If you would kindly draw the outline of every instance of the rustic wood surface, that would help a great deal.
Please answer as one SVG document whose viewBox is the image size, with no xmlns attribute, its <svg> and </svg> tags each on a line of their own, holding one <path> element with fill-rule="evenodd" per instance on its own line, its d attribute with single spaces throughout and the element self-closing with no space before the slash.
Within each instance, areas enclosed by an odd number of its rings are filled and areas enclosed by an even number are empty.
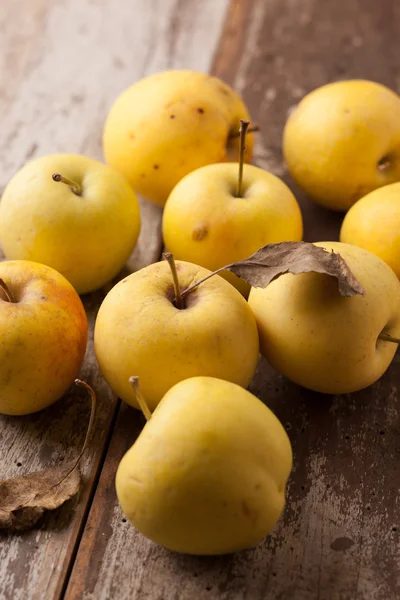
<svg viewBox="0 0 400 600">
<path fill-rule="evenodd" d="M 193 2 L 190 7 L 178 0 L 133 1 L 116 3 L 111 0 L 53 2 L 49 0 L 15 0 L 3 4 L 0 13 L 0 110 L 3 117 L 0 135 L 0 191 L 11 177 L 26 161 L 47 153 L 68 152 L 88 155 L 102 160 L 101 133 L 106 114 L 116 96 L 126 87 L 146 74 L 167 68 L 188 67 L 207 71 L 222 26 L 226 5 L 226 0 Z M 95 362 L 92 339 L 94 321 L 105 291 L 86 296 L 84 302 L 90 322 L 89 345 L 81 377 L 93 386 L 98 398 L 98 409 L 90 445 L 82 462 L 84 484 L 79 496 L 54 513 L 45 517 L 38 528 L 28 533 L 8 536 L 0 532 L 0 600 L 31 599 L 40 600 L 62 598 L 119 404 L 101 377 Z M 82 443 L 89 414 L 89 401 L 75 393 L 64 398 L 51 408 L 36 415 L 23 418 L 0 417 L 0 478 L 29 472 L 67 460 L 77 452 Z M 138 245 L 128 264 L 131 271 L 158 260 L 161 250 L 160 209 L 142 201 L 142 230 Z"/>
<path fill-rule="evenodd" d="M 100 380 L 90 348 L 83 375 L 92 382 L 99 396 L 99 409 L 92 443 L 84 461 L 85 485 L 79 498 L 45 519 L 39 529 L 24 535 L 0 537 L 0 599 L 39 598 L 146 600 L 279 600 L 393 600 L 400 597 L 399 408 L 400 365 L 398 356 L 382 380 L 362 393 L 339 397 L 326 397 L 303 390 L 275 374 L 262 359 L 251 389 L 273 409 L 287 428 L 294 450 L 294 465 L 285 513 L 272 535 L 254 549 L 227 557 L 199 558 L 172 554 L 146 540 L 125 520 L 115 498 L 114 479 L 118 462 L 137 436 L 144 422 L 138 412 L 117 403 Z M 52 151 L 80 152 L 101 158 L 100 132 L 107 109 L 120 90 L 146 73 L 176 65 L 208 70 L 228 0 L 127 2 L 66 0 L 62 3 L 45 0 L 13 0 L 0 15 L 2 84 L 0 102 L 3 116 L 0 173 L 0 186 L 28 159 Z M 366 76 L 398 89 L 400 68 L 397 43 L 400 26 L 400 7 L 394 1 L 356 0 L 232 0 L 212 70 L 241 92 L 262 131 L 257 144 L 255 162 L 283 177 L 291 185 L 303 208 L 306 240 L 336 239 L 341 217 L 312 205 L 290 182 L 281 159 L 281 133 L 288 111 L 311 89 L 334 79 Z M 82 440 L 88 406 L 83 397 L 67 397 L 41 415 L 20 419 L 3 418 L 0 424 L 0 476 L 15 474 L 67 459 Z M 131 270 L 158 258 L 160 249 L 159 212 L 146 203 L 143 233 Z M 98 293 L 85 300 L 92 323 L 103 294 Z"/>
<path fill-rule="evenodd" d="M 116 500 L 114 486 L 115 471 L 122 456 L 134 441 L 143 422 L 136 412 L 126 406 L 121 406 L 113 436 L 66 593 L 67 600 L 128 599 L 169 600 L 213 599 L 234 600 L 391 600 L 400 597 L 399 548 L 400 509 L 399 502 L 399 404 L 400 366 L 398 357 L 380 382 L 361 393 L 340 397 L 330 397 L 311 393 L 292 384 L 277 374 L 262 359 L 251 389 L 272 408 L 287 428 L 294 450 L 294 464 L 284 516 L 271 536 L 254 549 L 228 557 L 202 558 L 176 555 L 155 545 L 136 532 L 124 518 Z M 242 93 L 262 131 L 258 139 L 255 162 L 284 178 L 294 190 L 301 203 L 304 215 L 306 240 L 337 239 L 341 217 L 312 205 L 292 184 L 286 174 L 281 155 L 281 133 L 288 111 L 308 91 L 329 81 L 351 77 L 368 77 L 397 88 L 400 59 L 393 49 L 400 24 L 400 10 L 394 3 L 354 0 L 339 3 L 334 0 L 252 0 L 232 2 L 213 70 Z"/>
</svg>

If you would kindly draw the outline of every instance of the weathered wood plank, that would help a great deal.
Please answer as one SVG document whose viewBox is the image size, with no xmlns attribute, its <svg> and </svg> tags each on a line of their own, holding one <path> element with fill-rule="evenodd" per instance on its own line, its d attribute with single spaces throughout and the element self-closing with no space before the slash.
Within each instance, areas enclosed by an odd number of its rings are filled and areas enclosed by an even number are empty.
<svg viewBox="0 0 400 600">
<path fill-rule="evenodd" d="M 180 0 L 155 0 L 144 3 L 137 0 L 117 4 L 111 0 L 95 0 L 83 3 L 77 0 L 54 3 L 49 0 L 17 0 L 5 4 L 0 15 L 1 48 L 0 55 L 1 80 L 0 110 L 4 118 L 0 135 L 0 190 L 4 187 L 10 177 L 28 160 L 47 153 L 60 152 L 82 153 L 100 159 L 102 126 L 109 107 L 120 91 L 143 75 L 166 68 L 190 66 L 202 70 L 207 69 L 222 22 L 226 1 L 212 2 L 192 3 L 190 9 Z M 26 534 L 7 536 L 0 533 L 0 600 L 57 598 L 61 595 L 97 478 L 118 404 L 98 372 L 93 351 L 93 325 L 104 290 L 84 298 L 90 324 L 90 339 L 85 363 L 81 376 L 93 386 L 98 396 L 98 410 L 91 443 L 81 465 L 85 480 L 81 494 L 60 510 L 44 518 L 39 528 Z M 81 397 L 67 396 L 43 413 L 25 418 L 0 418 L 0 476 L 5 477 L 31 471 L 69 458 L 81 446 L 88 416 L 88 402 Z M 142 202 L 142 231 L 138 246 L 128 265 L 128 270 L 134 270 L 158 259 L 161 248 L 160 223 L 161 213 L 158 207 Z"/>
<path fill-rule="evenodd" d="M 118 462 L 140 431 L 141 421 L 136 412 L 123 405 L 121 409 L 66 595 L 67 600 L 109 598 L 151 600 L 177 599 L 260 600 L 294 598 L 298 600 L 390 600 L 400 596 L 399 561 L 399 415 L 400 360 L 398 356 L 382 380 L 368 390 L 350 396 L 326 397 L 299 388 L 274 373 L 262 359 L 251 389 L 273 409 L 287 427 L 294 448 L 295 466 L 290 482 L 286 512 L 273 534 L 255 549 L 227 557 L 201 558 L 175 555 L 149 542 L 124 521 L 115 497 L 114 478 Z M 400 23 L 400 10 L 396 3 L 354 0 L 339 3 L 334 0 L 238 0 L 231 3 L 229 15 L 214 66 L 214 72 L 234 85 L 244 95 L 254 119 L 262 125 L 255 161 L 289 181 L 281 159 L 281 133 L 288 110 L 309 90 L 331 80 L 350 77 L 370 77 L 396 88 L 400 61 L 395 51 Z M 332 239 L 338 236 L 340 217 L 316 207 L 296 190 L 304 213 L 307 239 Z"/>
</svg>

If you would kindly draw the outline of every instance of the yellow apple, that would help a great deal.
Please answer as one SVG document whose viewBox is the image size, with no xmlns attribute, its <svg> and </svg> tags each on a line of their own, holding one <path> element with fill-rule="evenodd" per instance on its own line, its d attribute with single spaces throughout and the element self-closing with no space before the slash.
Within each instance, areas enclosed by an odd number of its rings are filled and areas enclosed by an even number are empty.
<svg viewBox="0 0 400 600">
<path fill-rule="evenodd" d="M 205 166 L 189 174 L 180 181 L 171 193 L 166 204 L 163 217 L 163 235 L 166 246 L 177 259 L 193 262 L 214 271 L 226 265 L 246 258 L 267 244 L 285 241 L 300 241 L 302 237 L 302 218 L 299 206 L 289 188 L 277 177 L 255 166 L 245 165 L 243 172 L 243 192 L 240 198 L 237 194 L 238 172 L 238 163 L 230 163 Z M 227 271 L 220 273 L 243 294 L 247 295 L 250 289 L 249 284 Z"/>
<path fill-rule="evenodd" d="M 337 394 L 349 393 L 367 387 L 379 379 L 391 363 L 397 348 L 397 344 L 377 338 L 382 333 L 396 337 L 400 336 L 400 282 L 390 267 L 370 252 L 352 245 L 336 242 L 320 242 L 315 245 L 340 254 L 366 291 L 364 296 L 343 297 L 339 294 L 336 280 L 328 275 L 315 273 L 287 274 L 281 276 L 264 289 L 252 288 L 249 298 L 249 304 L 255 315 L 259 330 L 261 351 L 274 368 L 293 381 L 309 389 L 324 393 Z"/>
<path fill-rule="evenodd" d="M 378 187 L 400 180 L 400 97 L 385 86 L 371 81 L 351 80 L 332 83 L 321 87 L 308 94 L 289 117 L 284 132 L 283 146 L 284 154 L 291 175 L 302 189 L 315 201 L 329 208 L 345 211 L 364 195 Z"/>
<path fill-rule="evenodd" d="M 98 289 L 111 280 L 121 270 L 136 244 L 140 229 L 140 213 L 138 201 L 128 182 L 118 173 L 109 167 L 97 161 L 83 156 L 63 154 L 45 156 L 27 164 L 12 178 L 5 190 L 0 203 L 0 242 L 7 258 L 31 260 L 51 266 L 65 276 L 80 294 Z"/>
<path fill-rule="evenodd" d="M 389 265 L 400 279 L 400 183 L 395 183 L 383 187 L 368 194 L 353 205 L 346 215 L 341 228 L 340 241 L 359 246 L 377 255 Z"/>
<path fill-rule="evenodd" d="M 240 120 L 249 118 L 246 107 L 234 90 L 219 79 L 205 74 L 187 70 L 164 71 L 142 79 L 123 92 L 114 103 L 106 120 L 103 137 L 104 154 L 107 162 L 127 178 L 138 193 L 159 205 L 164 205 L 172 189 L 184 175 L 204 165 L 226 161 L 230 153 L 236 156 L 238 148 L 238 137 L 230 138 L 231 134 L 237 134 Z M 248 137 L 247 158 L 250 162 L 252 151 L 252 136 Z"/>
<path fill-rule="evenodd" d="M 173 385 L 186 378 L 201 375 L 217 377 L 245 386 L 252 380 L 257 364 L 259 350 L 257 328 L 253 315 L 246 301 L 231 285 L 221 278 L 213 277 L 200 285 L 186 296 L 183 310 L 175 307 L 173 281 L 168 263 L 163 261 L 135 272 L 117 284 L 109 293 L 101 305 L 95 325 L 95 351 L 102 374 L 114 392 L 127 403 L 138 408 L 134 393 L 129 384 L 129 377 L 134 373 L 140 377 L 142 389 L 151 409 L 155 407 L 164 395 Z M 177 261 L 176 268 L 182 290 L 207 275 L 209 271 L 193 264 Z"/>
<path fill-rule="evenodd" d="M 28 261 L 0 261 L 0 413 L 10 415 L 24 415 L 38 411 L 52 404 L 64 394 L 77 376 L 84 358 L 87 339 L 87 318 L 79 296 L 67 280 L 53 269 L 43 265 Z"/>
<path fill-rule="evenodd" d="M 208 377 L 195 377 L 179 383 L 167 392 L 134 444 L 121 460 L 116 477 L 116 491 L 123 511 L 137 529 L 152 540 L 174 551 L 203 555 L 228 553 L 255 545 L 271 531 L 281 514 L 285 503 L 285 488 L 292 466 L 292 454 L 290 442 L 282 425 L 272 412 L 259 400 L 249 392 L 230 382 Z"/>
</svg>

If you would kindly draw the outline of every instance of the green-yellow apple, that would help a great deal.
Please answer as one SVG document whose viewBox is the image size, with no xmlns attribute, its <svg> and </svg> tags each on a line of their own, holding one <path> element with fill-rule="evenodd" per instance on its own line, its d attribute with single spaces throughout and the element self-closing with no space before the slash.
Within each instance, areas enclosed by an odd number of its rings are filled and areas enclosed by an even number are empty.
<svg viewBox="0 0 400 600">
<path fill-rule="evenodd" d="M 64 394 L 77 376 L 84 358 L 87 339 L 87 318 L 80 298 L 69 282 L 61 275 L 50 267 L 29 261 L 18 260 L 0 262 L 0 413 L 11 415 L 24 415 L 38 411 L 52 404 Z"/>
<path fill-rule="evenodd" d="M 118 468 L 116 479 L 117 496 L 125 514 L 137 529 L 152 540 L 174 551 L 207 555 L 228 553 L 255 545 L 271 531 L 281 514 L 285 503 L 285 487 L 292 467 L 292 454 L 290 442 L 282 425 L 269 408 L 249 392 L 233 383 L 210 377 L 195 377 L 178 383 L 167 392 L 134 444 L 124 456 Z"/>
<path fill-rule="evenodd" d="M 332 209 L 346 211 L 360 198 L 374 189 L 400 180 L 400 97 L 388 88 L 375 82 L 362 80 L 338 81 L 322 86 L 307 95 L 289 117 L 284 132 L 283 146 L 284 154 L 291 175 L 302 189 L 315 201 Z"/>
<path fill-rule="evenodd" d="M 112 279 L 121 270 L 136 244 L 140 229 L 140 213 L 138 200 L 127 181 L 111 168 L 95 160 L 83 156 L 63 154 L 45 156 L 27 164 L 12 178 L 5 190 L 0 203 L 0 242 L 7 258 L 31 260 L 51 266 L 65 276 L 80 294 L 90 292 L 101 287 Z"/>
<path fill-rule="evenodd" d="M 217 377 L 245 386 L 251 381 L 257 365 L 259 349 L 257 329 L 254 317 L 247 303 L 236 289 L 222 278 L 212 277 L 185 296 L 180 309 L 174 301 L 176 294 L 170 268 L 165 260 L 135 272 L 117 284 L 107 295 L 100 308 L 95 327 L 95 351 L 102 374 L 114 392 L 127 403 L 137 407 L 135 395 L 129 384 L 129 377 L 134 373 L 140 377 L 142 389 L 151 409 L 155 407 L 164 395 L 173 385 L 186 378 L 201 375 Z M 176 261 L 176 268 L 182 291 L 207 275 L 211 272 L 191 263 Z"/>
<path fill-rule="evenodd" d="M 392 269 L 376 256 L 361 248 L 338 242 L 320 242 L 315 245 L 340 254 L 365 290 L 365 294 L 345 298 L 339 294 L 336 280 L 328 275 L 315 273 L 286 274 L 273 281 L 266 289 L 252 288 L 249 298 L 249 304 L 255 315 L 259 330 L 261 351 L 273 367 L 294 382 L 315 391 L 332 394 L 349 393 L 367 387 L 379 379 L 389 366 L 397 349 L 397 345 L 380 337 L 390 336 L 398 338 L 400 334 L 400 283 Z"/>
<path fill-rule="evenodd" d="M 303 232 L 301 212 L 296 200 L 290 190 L 279 178 L 255 166 L 243 165 L 235 163 L 209 165 L 201 168 L 185 176 L 172 191 L 166 204 L 163 217 L 163 234 L 166 247 L 172 252 L 176 259 L 189 261 L 214 271 L 226 265 L 246 258 L 267 244 L 285 241 L 301 241 Z M 243 294 L 248 295 L 250 288 L 248 284 L 228 271 L 220 273 Z M 241 190 L 239 192 L 238 171 L 241 166 L 243 170 Z"/>
<path fill-rule="evenodd" d="M 164 205 L 172 189 L 183 176 L 197 168 L 207 164 L 226 161 L 230 152 L 236 153 L 238 149 L 237 132 L 241 118 L 248 119 L 248 113 L 245 105 L 233 89 L 219 79 L 205 74 L 187 70 L 164 71 L 144 78 L 127 89 L 118 97 L 111 109 L 105 124 L 103 139 L 104 156 L 107 162 L 127 178 L 138 193 L 159 205 Z M 249 136 L 246 159 L 250 160 L 252 152 L 252 136 Z"/>
</svg>

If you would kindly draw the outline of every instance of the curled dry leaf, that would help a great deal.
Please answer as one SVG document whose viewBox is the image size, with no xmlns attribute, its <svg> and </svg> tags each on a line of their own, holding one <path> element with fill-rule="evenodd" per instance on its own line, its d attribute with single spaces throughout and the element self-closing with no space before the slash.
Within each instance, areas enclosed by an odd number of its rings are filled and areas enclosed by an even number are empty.
<svg viewBox="0 0 400 600">
<path fill-rule="evenodd" d="M 265 246 L 248 258 L 228 266 L 224 268 L 229 270 L 239 277 L 243 279 L 253 287 L 267 287 L 273 280 L 286 273 L 298 274 L 308 272 L 313 272 L 326 274 L 337 279 L 339 293 L 343 296 L 352 296 L 358 294 L 365 295 L 365 290 L 353 274 L 345 261 L 339 254 L 327 251 L 323 248 L 307 242 L 284 242 L 277 244 L 270 244 Z"/>
<path fill-rule="evenodd" d="M 0 481 L 0 528 L 15 531 L 21 531 L 31 529 L 46 511 L 54 510 L 78 493 L 81 479 L 79 467 L 74 468 L 74 463 L 70 462 L 59 467 L 52 467 L 30 474 L 6 480 Z M 54 481 L 60 482 L 54 486 Z"/>
<path fill-rule="evenodd" d="M 23 531 L 32 528 L 46 511 L 55 510 L 78 493 L 81 480 L 81 474 L 79 468 L 79 462 L 87 445 L 94 419 L 96 403 L 96 398 L 91 386 L 77 379 L 76 384 L 84 387 L 89 393 L 91 401 L 91 409 L 90 418 L 83 446 L 79 456 L 74 460 L 59 466 L 47 468 L 33 473 L 5 480 L 0 480 L 0 529 L 6 529 L 10 531 Z"/>
</svg>

